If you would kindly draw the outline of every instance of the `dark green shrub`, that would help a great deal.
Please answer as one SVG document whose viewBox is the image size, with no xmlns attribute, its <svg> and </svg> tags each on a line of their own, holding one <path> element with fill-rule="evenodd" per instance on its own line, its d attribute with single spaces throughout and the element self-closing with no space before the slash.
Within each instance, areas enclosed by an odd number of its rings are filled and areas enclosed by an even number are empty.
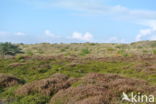
<svg viewBox="0 0 156 104">
<path fill-rule="evenodd" d="M 13 56 L 17 54 L 18 53 L 22 53 L 21 49 L 16 45 L 15 45 L 11 43 L 7 42 L 5 43 L 0 43 L 0 55 L 2 56 L 9 55 Z"/>
</svg>

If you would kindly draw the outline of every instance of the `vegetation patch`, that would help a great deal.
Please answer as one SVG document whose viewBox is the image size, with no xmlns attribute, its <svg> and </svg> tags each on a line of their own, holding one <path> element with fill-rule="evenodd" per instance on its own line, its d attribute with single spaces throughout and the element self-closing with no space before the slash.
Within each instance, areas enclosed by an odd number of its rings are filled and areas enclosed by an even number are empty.
<svg viewBox="0 0 156 104">
<path fill-rule="evenodd" d="M 123 92 L 127 93 L 134 92 L 140 92 L 149 94 L 156 94 L 152 91 L 155 91 L 156 87 L 156 86 L 152 86 L 147 83 L 147 82 L 140 80 L 132 79 L 124 77 L 118 75 L 108 74 L 104 74 L 90 73 L 92 74 L 88 74 L 80 79 L 81 83 L 80 86 L 78 83 L 76 86 L 65 89 L 60 91 L 51 98 L 50 104 L 68 104 L 72 103 L 79 104 L 120 104 L 121 102 L 121 96 Z"/>
<path fill-rule="evenodd" d="M 21 80 L 13 76 L 5 74 L 0 73 L 0 87 L 3 88 L 13 86 L 19 84 L 23 83 L 22 82 Z"/>
<path fill-rule="evenodd" d="M 77 104 L 99 104 L 103 103 L 108 104 L 121 104 L 120 94 L 121 95 L 123 91 L 130 93 L 131 91 L 136 92 L 140 92 L 144 94 L 152 94 L 156 95 L 156 91 L 155 87 L 156 83 L 156 57 L 155 53 L 156 47 L 154 46 L 156 42 L 154 41 L 147 41 L 128 44 L 119 44 L 87 43 L 58 44 L 40 43 L 42 44 L 20 44 L 2 43 L 0 46 L 0 74 L 0 103 L 13 104 L 55 104 L 68 104 L 66 103 Z M 19 51 L 12 50 L 12 46 L 14 50 L 18 49 Z"/>
<path fill-rule="evenodd" d="M 62 74 L 55 74 L 50 77 L 49 78 L 36 81 L 30 82 L 32 83 L 28 83 L 24 85 L 18 89 L 17 88 L 16 94 L 19 95 L 27 95 L 35 93 L 40 93 L 44 95 L 52 95 L 56 93 L 58 91 L 62 89 L 64 89 L 70 87 L 71 84 L 73 83 L 71 79 L 70 79 L 66 76 Z"/>
</svg>

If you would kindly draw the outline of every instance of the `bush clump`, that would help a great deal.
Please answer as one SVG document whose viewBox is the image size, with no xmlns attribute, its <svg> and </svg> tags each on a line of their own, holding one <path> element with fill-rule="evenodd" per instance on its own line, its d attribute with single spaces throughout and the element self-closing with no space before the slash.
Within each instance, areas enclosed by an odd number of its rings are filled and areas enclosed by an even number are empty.
<svg viewBox="0 0 156 104">
<path fill-rule="evenodd" d="M 5 43 L 0 43 L 0 55 L 2 56 L 9 55 L 13 56 L 17 54 L 18 53 L 22 53 L 21 49 L 16 45 L 15 45 L 11 43 L 7 42 Z"/>
<path fill-rule="evenodd" d="M 84 48 L 83 50 L 82 48 L 80 55 L 84 56 L 90 53 L 90 50 L 88 48 Z"/>
</svg>

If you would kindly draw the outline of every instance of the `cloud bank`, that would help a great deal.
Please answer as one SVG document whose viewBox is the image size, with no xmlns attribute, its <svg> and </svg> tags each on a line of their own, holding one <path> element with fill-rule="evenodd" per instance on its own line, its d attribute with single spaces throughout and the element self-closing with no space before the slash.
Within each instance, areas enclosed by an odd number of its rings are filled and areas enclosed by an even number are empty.
<svg viewBox="0 0 156 104">
<path fill-rule="evenodd" d="M 113 19 L 118 19 L 122 21 L 124 21 L 131 22 L 135 24 L 139 24 L 143 26 L 145 26 L 148 28 L 144 29 L 138 30 L 138 34 L 136 34 L 136 38 L 133 40 L 139 41 L 143 39 L 145 37 L 150 36 L 155 33 L 155 22 L 153 23 L 150 21 L 156 21 L 156 11 L 149 10 L 131 9 L 128 8 L 120 5 L 109 5 L 105 4 L 103 0 L 51 0 L 32 0 L 25 0 L 30 4 L 32 4 L 39 7 L 44 8 L 60 8 L 64 9 L 77 11 L 81 11 L 86 14 L 93 15 L 107 16 Z M 92 38 L 91 34 L 87 33 L 90 35 L 84 35 L 80 33 L 78 33 L 74 32 L 72 37 L 73 39 L 86 40 L 88 41 L 91 38 Z M 147 24 L 140 24 L 140 22 L 144 22 Z M 77 13 L 81 13 L 82 12 L 79 12 Z M 88 37 L 89 39 L 87 39 Z"/>
<path fill-rule="evenodd" d="M 78 32 L 74 32 L 72 35 L 72 39 L 80 40 L 85 41 L 91 41 L 93 39 L 93 35 L 91 33 L 87 32 L 83 34 Z"/>
<path fill-rule="evenodd" d="M 109 16 L 115 15 L 117 19 L 118 18 L 131 19 L 137 19 L 141 20 L 150 19 L 156 19 L 156 11 L 148 10 L 132 9 L 130 9 L 121 5 L 109 5 L 104 3 L 103 0 L 24 0 L 26 1 L 30 4 L 34 4 L 32 5 L 37 6 L 43 8 L 60 8 L 69 10 L 82 11 L 87 13 L 91 13 L 93 15 L 97 14 L 102 15 L 111 15 Z"/>
<path fill-rule="evenodd" d="M 156 20 L 152 20 L 150 21 L 146 21 L 143 23 L 141 23 L 149 28 L 143 29 L 141 29 L 136 37 L 136 41 L 140 41 L 145 38 L 149 40 L 156 40 Z"/>
<path fill-rule="evenodd" d="M 73 34 L 72 35 L 61 37 L 63 36 L 57 35 L 53 33 L 49 30 L 48 29 L 44 31 L 42 31 L 44 32 L 38 35 L 32 35 L 27 33 L 21 32 L 10 32 L 0 31 L 0 42 L 6 42 L 21 43 L 41 43 L 45 42 L 52 43 L 58 43 L 65 42 L 63 43 L 78 42 L 90 42 L 94 40 L 93 37 L 93 35 L 91 33 L 87 32 L 83 34 L 79 32 L 73 32 Z"/>
</svg>

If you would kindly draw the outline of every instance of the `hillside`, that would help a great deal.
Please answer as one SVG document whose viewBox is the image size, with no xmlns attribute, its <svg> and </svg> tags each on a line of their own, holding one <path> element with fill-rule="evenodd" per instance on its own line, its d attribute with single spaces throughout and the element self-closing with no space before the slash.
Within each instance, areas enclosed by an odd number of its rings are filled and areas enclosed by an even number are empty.
<svg viewBox="0 0 156 104">
<path fill-rule="evenodd" d="M 98 57 L 109 56 L 126 56 L 137 55 L 152 54 L 156 54 L 156 41 L 140 41 L 142 42 L 137 42 L 129 44 L 124 44 L 106 43 L 80 43 L 62 44 L 52 44 L 46 43 L 36 44 L 32 44 L 26 45 L 22 44 L 18 45 L 24 50 L 25 54 L 32 55 L 57 55 L 72 56 L 70 55 L 79 56 L 94 56 Z"/>
<path fill-rule="evenodd" d="M 122 92 L 128 93 L 135 92 L 135 93 L 139 92 L 143 94 L 152 95 L 156 96 L 156 41 L 145 41 L 136 43 L 126 44 L 99 43 L 83 43 L 61 44 L 51 44 L 47 43 L 26 45 L 27 44 L 18 44 L 24 53 L 17 54 L 16 56 L 7 56 L 0 59 L 0 102 L 6 104 L 130 104 L 126 102 L 122 102 L 121 98 Z"/>
</svg>

